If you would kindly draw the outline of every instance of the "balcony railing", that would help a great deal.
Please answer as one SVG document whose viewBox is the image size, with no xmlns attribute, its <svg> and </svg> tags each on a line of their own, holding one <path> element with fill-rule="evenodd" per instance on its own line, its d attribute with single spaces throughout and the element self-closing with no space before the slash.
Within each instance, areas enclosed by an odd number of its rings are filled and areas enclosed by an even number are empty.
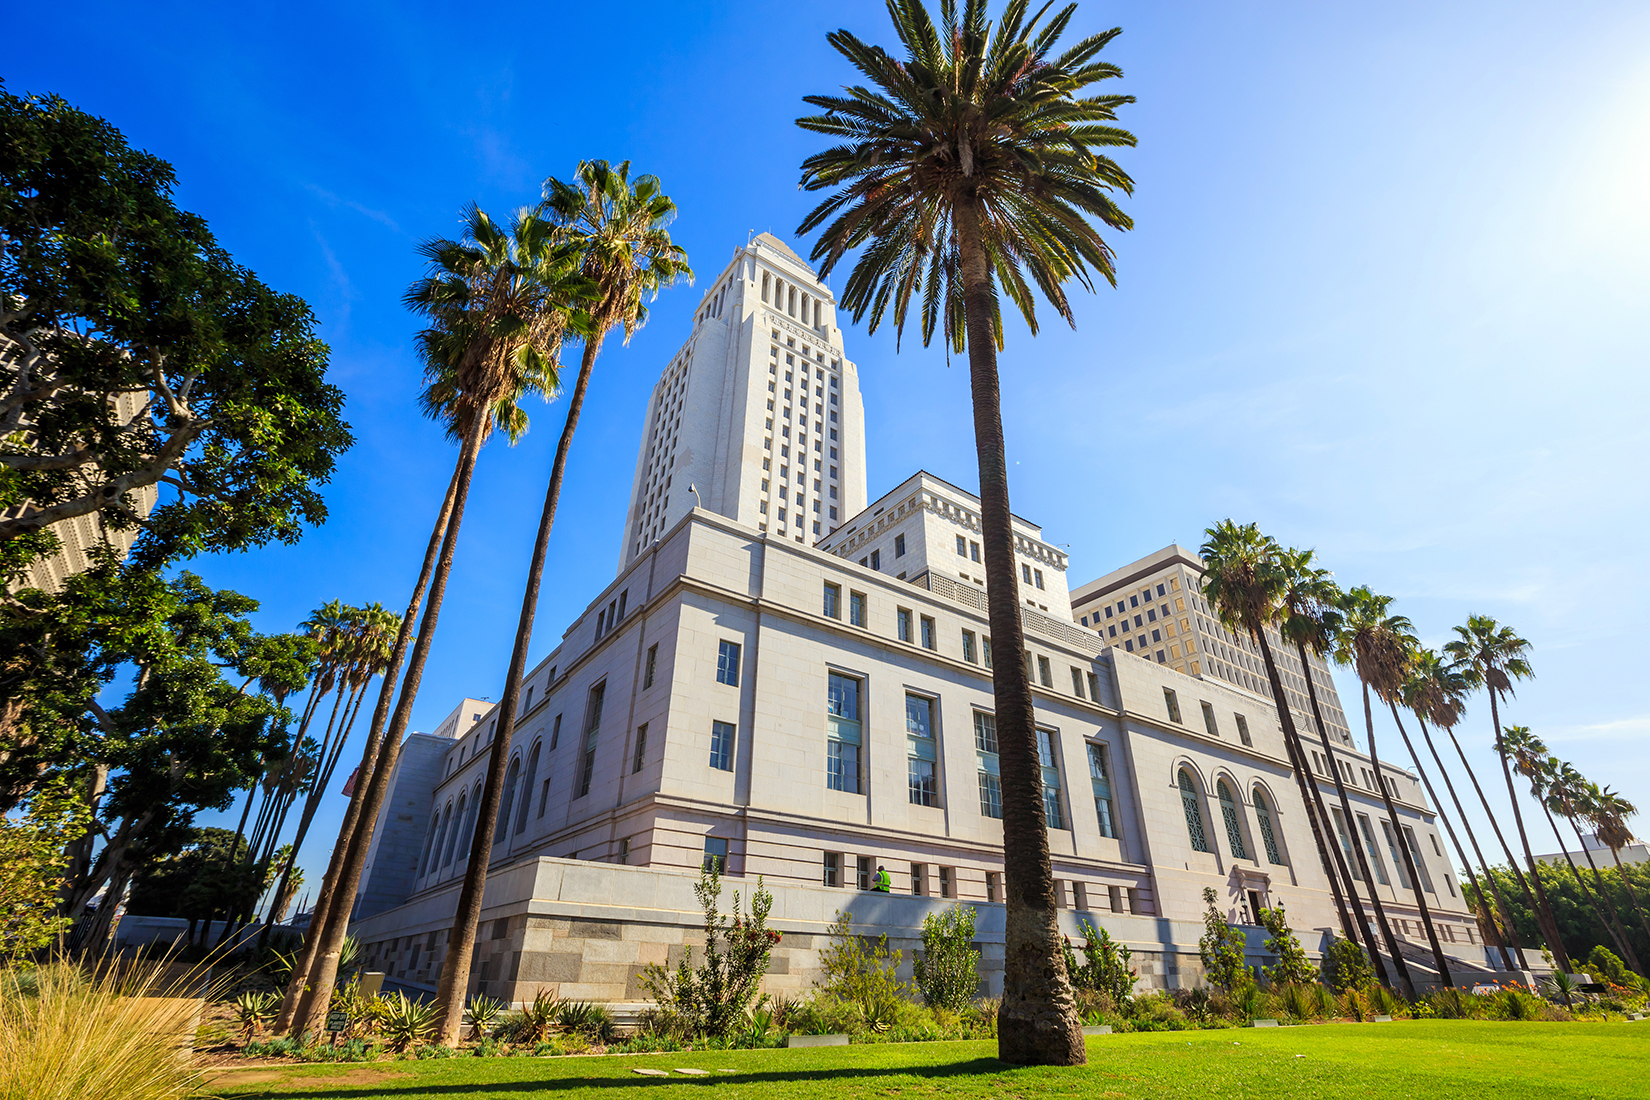
<svg viewBox="0 0 1650 1100">
<path fill-rule="evenodd" d="M 1020 607 L 1022 626 L 1026 631 L 1082 648 L 1098 651 L 1104 645 L 1095 633 L 1027 607 Z M 986 590 L 973 585 L 960 583 L 943 575 L 926 572 L 911 580 L 913 584 L 981 612 L 987 611 Z"/>
</svg>

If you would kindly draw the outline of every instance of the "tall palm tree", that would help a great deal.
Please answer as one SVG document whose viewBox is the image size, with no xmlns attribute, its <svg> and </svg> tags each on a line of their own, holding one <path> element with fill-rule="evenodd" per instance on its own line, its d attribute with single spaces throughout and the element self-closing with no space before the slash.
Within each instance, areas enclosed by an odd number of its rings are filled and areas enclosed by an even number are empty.
<svg viewBox="0 0 1650 1100">
<path fill-rule="evenodd" d="M 1339 618 L 1337 605 L 1340 593 L 1329 571 L 1316 564 L 1314 550 L 1284 549 L 1274 543 L 1271 558 L 1280 583 L 1276 622 L 1282 640 L 1296 646 L 1306 683 L 1309 703 L 1320 740 L 1327 746 L 1327 732 L 1316 690 L 1309 652 L 1323 658 L 1332 648 L 1333 632 Z M 1304 791 L 1309 789 L 1313 808 L 1307 809 L 1347 940 L 1360 938 L 1346 911 L 1341 892 L 1342 882 L 1357 910 L 1358 928 L 1364 935 L 1370 955 L 1384 981 L 1384 966 L 1374 948 L 1374 940 L 1342 848 L 1334 840 L 1333 822 L 1314 771 L 1306 765 L 1305 740 L 1297 735 L 1290 748 L 1298 757 L 1296 772 Z M 1280 704 L 1280 711 L 1287 708 L 1286 700 Z M 1292 712 L 1288 722 L 1293 726 Z"/>
<path fill-rule="evenodd" d="M 1598 840 L 1610 849 L 1620 875 L 1646 934 L 1650 938 L 1650 923 L 1645 908 L 1640 902 L 1620 858 L 1620 850 L 1632 842 L 1634 838 L 1626 820 L 1638 812 L 1635 805 L 1608 787 L 1601 788 L 1595 783 L 1587 783 L 1585 804 L 1587 816 L 1593 826 Z"/>
<path fill-rule="evenodd" d="M 1415 641 L 1408 618 L 1386 615 L 1392 598 L 1377 595 L 1365 585 L 1344 592 L 1340 606 L 1342 616 L 1333 655 L 1338 664 L 1352 667 L 1360 680 L 1370 761 L 1387 812 L 1390 828 L 1399 829 L 1400 820 L 1381 769 L 1372 718 L 1371 689 L 1384 699 L 1397 697 Z M 1397 850 L 1396 869 L 1406 873 L 1434 955 L 1441 981 L 1449 985 L 1448 970 L 1407 844 L 1400 835 L 1388 846 Z M 1398 945 L 1385 916 L 1373 879 L 1368 879 L 1380 926 L 1394 957 L 1401 960 Z M 1396 963 L 1409 998 L 1414 999 L 1414 987 L 1405 963 Z M 1361 832 L 1348 804 L 1343 806 L 1347 830 L 1356 837 Z"/>
<path fill-rule="evenodd" d="M 647 319 L 647 302 L 678 281 L 693 279 L 685 250 L 672 241 L 667 228 L 677 210 L 654 176 L 644 174 L 631 183 L 628 161 L 615 166 L 605 161 L 580 162 L 574 183 L 547 180 L 543 213 L 556 227 L 555 240 L 569 268 L 582 281 L 576 322 L 584 343 L 580 368 L 551 470 L 523 598 L 518 626 L 466 868 L 436 997 L 444 1012 L 440 1041 L 457 1040 L 461 1029 L 473 953 L 510 748 L 547 553 L 569 452 L 597 357 L 608 334 L 618 327 L 626 344 Z"/>
<path fill-rule="evenodd" d="M 995 28 L 987 19 L 985 0 L 942 0 L 938 26 L 918 0 L 888 5 L 903 60 L 840 29 L 828 41 L 870 82 L 841 94 L 804 97 L 823 112 L 797 120 L 802 128 L 840 141 L 803 162 L 802 187 L 832 192 L 799 226 L 800 235 L 822 230 L 812 254 L 826 277 L 853 248 L 861 250 L 840 297 L 857 321 L 869 312 L 873 332 L 889 312 L 900 333 L 916 296 L 925 345 L 939 328 L 953 353 L 968 352 L 979 480 L 1003 803 L 1006 903 L 1004 994 L 999 1012 L 999 1057 L 1012 1063 L 1080 1064 L 1086 1060 L 1081 1029 L 1063 959 L 1036 749 L 1033 698 L 1025 665 L 996 354 L 1004 342 L 999 293 L 1005 293 L 1035 334 L 1038 290 L 1068 323 L 1076 324 L 1064 285 L 1071 278 L 1092 290 L 1091 270 L 1115 284 L 1114 254 L 1089 219 L 1121 231 L 1133 226 L 1110 193 L 1132 191 L 1133 181 L 1099 149 L 1136 144 L 1133 135 L 1110 124 L 1130 96 L 1087 94 L 1092 85 L 1122 73 L 1097 57 L 1121 28 L 1094 35 L 1054 52 L 1076 9 L 1067 4 L 1045 22 L 1046 6 L 1028 19 L 1025 0 L 1009 0 Z"/>
<path fill-rule="evenodd" d="M 1500 759 L 1516 826 L 1530 874 L 1527 881 L 1510 849 L 1506 852 L 1512 869 L 1536 915 L 1547 944 L 1560 968 L 1568 972 L 1572 969 L 1535 866 L 1512 775 L 1511 764 L 1503 744 L 1503 729 L 1499 719 L 1499 699 L 1512 694 L 1513 681 L 1534 675 L 1528 660 L 1529 642 L 1487 616 L 1469 615 L 1466 625 L 1453 628 L 1459 638 L 1446 644 L 1445 651 L 1461 665 L 1461 671 L 1477 685 L 1488 689 L 1497 755 Z"/>
<path fill-rule="evenodd" d="M 428 263 L 428 272 L 408 289 L 403 301 L 428 322 L 416 339 L 425 368 L 424 412 L 447 425 L 448 436 L 462 441 L 449 500 L 437 522 L 441 546 L 431 569 L 428 555 L 429 597 L 387 730 L 380 721 L 388 714 L 393 675 L 386 675 L 368 742 L 375 759 L 365 758 L 357 783 L 366 785 L 343 856 L 339 858 L 324 920 L 312 915 L 313 951 L 306 982 L 293 977 L 279 1022 L 302 1034 L 329 1005 L 353 900 L 357 892 L 377 818 L 411 714 L 440 613 L 472 475 L 480 449 L 495 427 L 514 443 L 529 426 L 520 400 L 534 392 L 548 399 L 559 389 L 558 360 L 567 317 L 569 274 L 552 247 L 553 226 L 535 210 L 519 211 L 508 228 L 499 225 L 473 204 L 466 208 L 462 238 L 427 240 L 418 250 Z M 403 618 L 396 649 L 403 649 L 422 594 L 417 591 Z"/>
<path fill-rule="evenodd" d="M 1307 595 L 1308 577 L 1291 573 L 1285 551 L 1254 524 L 1238 525 L 1228 519 L 1206 530 L 1207 539 L 1200 550 L 1205 569 L 1203 588 L 1205 598 L 1224 625 L 1255 640 L 1260 648 L 1284 734 L 1285 746 L 1330 883 L 1335 884 L 1337 867 L 1346 884 L 1356 920 L 1355 926 L 1342 914 L 1343 930 L 1350 940 L 1361 934 L 1380 981 L 1387 984 L 1386 971 L 1343 854 L 1333 846 L 1331 822 L 1311 776 L 1307 753 L 1287 701 L 1266 634 L 1267 629 L 1291 616 L 1290 595 L 1296 600 L 1293 610 L 1304 619 L 1315 613 Z"/>
<path fill-rule="evenodd" d="M 1469 878 L 1477 906 L 1481 906 L 1484 925 L 1492 933 L 1507 972 L 1515 969 L 1508 947 L 1509 942 L 1518 954 L 1518 969 L 1529 969 L 1515 936 L 1510 913 L 1499 886 L 1490 872 L 1453 784 L 1430 735 L 1428 718 L 1441 728 L 1451 728 L 1458 722 L 1467 685 L 1461 676 L 1433 650 L 1421 647 L 1414 652 L 1402 693 L 1404 703 L 1414 716 L 1472 847 L 1500 913 L 1499 921 L 1466 853 L 1397 712 L 1396 704 L 1392 705 L 1394 719 L 1434 807 Z"/>
<path fill-rule="evenodd" d="M 1528 726 L 1509 726 L 1501 732 L 1501 742 L 1513 758 L 1513 770 L 1530 781 L 1530 796 L 1541 809 L 1571 875 L 1581 891 L 1581 896 L 1592 908 L 1592 915 L 1615 942 L 1615 948 L 1634 970 L 1638 970 L 1638 958 L 1625 934 L 1615 921 L 1615 906 L 1609 904 L 1609 896 L 1596 896 L 1581 873 L 1553 814 L 1553 805 L 1559 805 L 1558 813 L 1564 813 L 1564 798 L 1558 790 L 1558 783 L 1563 767 L 1541 739 L 1533 734 Z"/>
</svg>

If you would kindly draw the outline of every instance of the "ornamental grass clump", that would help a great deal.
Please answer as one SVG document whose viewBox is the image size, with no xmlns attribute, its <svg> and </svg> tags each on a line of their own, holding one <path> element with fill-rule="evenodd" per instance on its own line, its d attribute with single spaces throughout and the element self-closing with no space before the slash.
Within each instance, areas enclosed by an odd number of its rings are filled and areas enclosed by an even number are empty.
<svg viewBox="0 0 1650 1100">
<path fill-rule="evenodd" d="M 202 1095 L 202 1082 L 186 1057 L 202 1001 L 192 988 L 200 975 L 168 978 L 166 965 L 107 966 L 90 973 L 71 962 L 55 958 L 36 967 L 0 969 L 0 1097 L 12 1100 L 167 1100 Z"/>
</svg>

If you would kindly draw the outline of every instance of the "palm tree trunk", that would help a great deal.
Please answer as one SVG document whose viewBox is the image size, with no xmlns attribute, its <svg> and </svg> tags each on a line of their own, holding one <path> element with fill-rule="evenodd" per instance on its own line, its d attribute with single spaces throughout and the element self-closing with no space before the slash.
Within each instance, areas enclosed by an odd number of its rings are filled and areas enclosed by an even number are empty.
<svg viewBox="0 0 1650 1100">
<path fill-rule="evenodd" d="M 480 806 L 476 816 L 465 874 L 439 979 L 436 1001 L 444 1010 L 436 1042 L 456 1042 L 461 1034 L 472 960 L 510 748 L 547 553 L 571 445 L 596 360 L 606 333 L 603 328 L 585 340 L 579 373 L 553 463 L 534 546 L 510 664 L 498 714 Z M 532 794 L 525 792 L 523 807 Z"/>
<path fill-rule="evenodd" d="M 1563 854 L 1582 893 L 1592 907 L 1596 918 L 1606 928 L 1623 957 L 1635 972 L 1643 973 L 1636 955 L 1623 929 L 1617 920 L 1615 908 L 1605 892 L 1602 877 L 1597 875 L 1597 867 L 1593 868 L 1598 880 L 1599 890 L 1597 895 L 1588 887 L 1569 851 L 1554 817 L 1544 799 L 1538 799 Z M 1575 830 L 1585 855 L 1585 841 L 1577 826 Z"/>
<path fill-rule="evenodd" d="M 1446 815 L 1417 753 L 1394 707 L 1394 717 L 1403 740 L 1416 766 L 1417 771 L 1426 787 L 1429 799 L 1437 810 L 1438 819 L 1442 822 L 1463 867 L 1466 871 L 1475 895 L 1485 906 L 1487 916 L 1493 922 L 1493 914 L 1488 912 L 1489 908 L 1486 895 L 1481 887 L 1450 820 Z M 1432 743 L 1424 719 L 1417 713 L 1417 720 L 1442 774 L 1458 814 L 1462 816 L 1464 828 L 1466 826 L 1464 813 L 1447 775 Z M 1500 951 L 1505 968 L 1509 972 L 1515 969 L 1510 955 L 1504 942 L 1498 942 L 1494 945 Z M 1504 915 L 1502 919 L 1510 924 L 1510 918 Z M 1475 851 L 1477 846 L 1473 839 Z M 1503 937 L 1509 934 L 1503 932 Z"/>
<path fill-rule="evenodd" d="M 1413 990 L 1404 961 L 1396 950 L 1395 941 L 1387 925 L 1376 887 L 1362 844 L 1355 817 L 1339 769 L 1335 766 L 1333 753 L 1310 674 L 1310 667 L 1304 664 L 1305 655 L 1303 650 L 1303 666 L 1307 671 L 1308 690 L 1326 766 L 1329 770 L 1343 816 L 1345 828 L 1363 880 L 1367 887 L 1376 918 L 1394 958 L 1394 966 L 1413 1000 Z M 1351 894 L 1368 954 L 1381 984 L 1390 985 L 1370 924 L 1363 911 L 1352 875 L 1347 872 Z"/>
<path fill-rule="evenodd" d="M 1443 951 L 1428 907 L 1425 901 L 1423 887 L 1402 824 L 1381 769 L 1371 716 L 1369 723 L 1369 752 L 1372 768 L 1389 816 L 1389 824 L 1394 834 L 1393 838 L 1410 881 L 1412 892 L 1436 962 L 1440 979 L 1445 987 L 1453 987 L 1446 956 Z M 1395 704 L 1388 700 L 1396 722 L 1397 716 Z M 1366 685 L 1366 709 L 1368 704 Z"/>
<path fill-rule="evenodd" d="M 321 937 L 335 900 L 346 896 L 337 888 L 362 818 L 361 812 L 382 745 L 401 666 L 413 638 L 414 627 L 446 536 L 465 463 L 461 453 L 431 533 L 419 575 L 383 674 L 384 678 L 346 812 L 311 915 L 309 927 L 293 969 L 274 1028 L 276 1034 L 286 1033 L 291 1027 L 318 957 Z M 353 885 L 348 896 L 353 905 Z"/>
<path fill-rule="evenodd" d="M 311 987 L 303 996 L 293 1020 L 293 1028 L 301 1034 L 312 1022 L 324 1015 L 331 996 L 342 948 L 378 816 L 387 792 L 401 740 L 406 732 L 439 617 L 475 463 L 488 426 L 485 410 L 479 410 L 467 438 L 451 515 L 431 583 L 429 599 L 391 722 L 383 741 L 340 878 L 336 897 L 329 913 L 313 968 Z"/>
<path fill-rule="evenodd" d="M 999 1059 L 1014 1064 L 1078 1065 L 1087 1062 L 1084 1041 L 1062 949 L 1036 745 L 1034 703 L 1024 657 L 1024 634 L 1020 613 L 992 310 L 993 294 L 976 201 L 970 190 L 956 196 L 953 213 L 960 258 L 981 501 L 981 530 L 986 570 L 1003 817 L 1006 918 L 1003 998 L 999 1010 Z"/>
<path fill-rule="evenodd" d="M 1310 769 L 1307 750 L 1297 731 L 1293 752 L 1298 756 L 1297 770 L 1305 776 L 1310 791 L 1309 800 L 1316 808 L 1315 818 L 1309 806 L 1308 813 L 1321 847 L 1333 851 L 1334 861 L 1331 866 L 1330 856 L 1321 852 L 1331 884 L 1335 886 L 1338 871 L 1340 881 L 1345 883 L 1370 958 L 1382 985 L 1388 984 L 1384 965 L 1375 946 L 1375 941 L 1356 889 L 1356 883 L 1345 860 L 1344 853 L 1335 839 L 1332 821 L 1316 776 Z M 1307 686 L 1308 699 L 1319 736 L 1327 745 L 1327 736 L 1305 643 L 1296 642 Z M 1347 939 L 1356 942 L 1360 936 L 1342 912 L 1343 931 Z M 1276 674 L 1275 663 L 1270 656 L 1269 643 L 1262 642 L 1262 652 L 1267 661 L 1269 678 Z M 1271 684 L 1275 698 L 1288 698 L 1280 695 L 1282 687 L 1280 678 Z M 1286 703 L 1280 710 L 1280 714 L 1288 709 Z M 1293 729 L 1292 712 L 1288 720 Z M 1337 902 L 1341 896 L 1336 888 Z M 1322 837 L 1329 838 L 1327 845 Z"/>
<path fill-rule="evenodd" d="M 1393 958 L 1394 964 L 1404 988 L 1404 997 L 1413 1001 L 1416 997 L 1414 986 L 1381 902 L 1361 844 L 1361 835 L 1337 770 L 1337 786 L 1341 794 L 1347 829 L 1353 840 L 1367 882 L 1378 926 Z M 1366 722 L 1366 734 L 1372 744 L 1374 739 L 1368 681 L 1361 681 Z"/>
<path fill-rule="evenodd" d="M 1543 940 L 1547 939 L 1548 934 L 1536 905 L 1535 899 L 1502 832 L 1473 769 L 1453 731 L 1447 730 L 1452 742 L 1471 782 L 1495 834 L 1509 863 L 1509 868 L 1541 930 Z M 1511 912 L 1502 901 L 1508 933 L 1512 935 Z M 1486 878 L 1495 883 L 1487 865 L 1485 869 Z M 1526 959 L 1520 949 L 1520 961 L 1529 969 Z M 1502 897 L 1497 886 L 1497 898 Z"/>
<path fill-rule="evenodd" d="M 1650 920 L 1647 920 L 1645 908 L 1640 903 L 1625 867 L 1619 857 L 1619 851 L 1612 846 L 1611 850 L 1616 867 L 1635 909 L 1638 913 L 1641 924 L 1647 937 L 1650 938 Z"/>
<path fill-rule="evenodd" d="M 1521 842 L 1534 887 L 1538 919 L 1541 923 L 1555 960 L 1566 973 L 1573 970 L 1538 874 L 1523 821 L 1516 790 L 1499 720 L 1496 688 L 1490 684 L 1489 693 L 1495 730 L 1495 747 L 1500 760 L 1511 802 L 1517 831 Z"/>
</svg>

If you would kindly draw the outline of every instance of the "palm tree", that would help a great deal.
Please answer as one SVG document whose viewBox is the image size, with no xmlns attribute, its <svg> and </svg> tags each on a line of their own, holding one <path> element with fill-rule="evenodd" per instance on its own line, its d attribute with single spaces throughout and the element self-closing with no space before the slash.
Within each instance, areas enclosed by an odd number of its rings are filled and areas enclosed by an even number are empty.
<svg viewBox="0 0 1650 1100">
<path fill-rule="evenodd" d="M 996 354 L 1004 339 L 998 294 L 1005 293 L 1035 334 L 1037 290 L 1068 323 L 1076 323 L 1063 285 L 1072 278 L 1092 290 L 1091 270 L 1115 283 L 1114 255 L 1089 218 L 1121 231 L 1133 224 L 1110 197 L 1113 190 L 1132 191 L 1133 181 L 1099 149 L 1136 144 L 1134 136 L 1110 124 L 1129 96 L 1085 95 L 1086 88 L 1122 73 L 1096 58 L 1121 29 L 1085 37 L 1058 54 L 1054 51 L 1076 8 L 1069 4 L 1044 23 L 1047 6 L 1028 19 L 1025 0 L 1009 0 L 996 27 L 987 21 L 985 0 L 942 1 L 938 27 L 917 0 L 888 5 L 905 56 L 902 60 L 841 30 L 828 40 L 872 85 L 846 88 L 846 94 L 804 97 L 823 112 L 797 120 L 801 127 L 841 142 L 803 162 L 802 187 L 832 192 L 803 222 L 798 233 L 822 232 L 811 254 L 826 277 L 851 249 L 862 249 L 840 298 L 858 320 L 870 312 L 872 333 L 888 313 L 901 334 L 914 296 L 918 298 L 925 345 L 940 327 L 951 351 L 968 354 L 978 464 L 1002 790 L 1007 924 L 998 1056 L 1012 1063 L 1081 1064 L 1085 1059 L 1081 1028 L 1062 954 L 1036 747 L 1033 698 L 1025 665 Z"/>
<path fill-rule="evenodd" d="M 1462 700 L 1467 690 L 1464 679 L 1432 649 L 1417 648 L 1401 694 L 1406 707 L 1415 715 L 1423 738 L 1445 784 L 1452 803 L 1466 833 L 1500 913 L 1499 923 L 1490 905 L 1490 894 L 1485 892 L 1438 797 L 1397 712 L 1396 704 L 1391 705 L 1395 722 L 1433 804 L 1467 874 L 1485 926 L 1493 936 L 1507 972 L 1515 969 L 1507 945 L 1511 944 L 1518 955 L 1518 969 L 1529 969 L 1517 942 L 1508 906 L 1484 858 L 1448 772 L 1433 742 L 1427 723 L 1429 716 L 1438 727 L 1450 730 L 1460 720 Z"/>
<path fill-rule="evenodd" d="M 503 696 L 499 705 L 485 784 L 471 839 L 471 848 L 438 987 L 437 1002 L 445 1009 L 439 1041 L 457 1040 L 462 1027 L 471 963 L 515 721 L 547 551 L 571 445 L 597 357 L 608 333 L 621 328 L 625 345 L 647 319 L 646 303 L 680 280 L 693 279 L 685 250 L 673 243 L 667 228 L 677 209 L 653 175 L 643 175 L 630 182 L 628 161 L 614 166 L 605 161 L 580 162 L 575 183 L 547 180 L 544 214 L 554 224 L 556 245 L 581 283 L 577 323 L 584 342 L 581 365 L 550 474 Z"/>
<path fill-rule="evenodd" d="M 386 675 L 368 740 L 375 758 L 365 758 L 356 782 L 366 788 L 349 828 L 347 851 L 340 857 L 335 849 L 336 879 L 326 897 L 325 923 L 318 924 L 320 903 L 310 925 L 314 946 L 306 983 L 293 976 L 280 1022 L 302 1034 L 329 1004 L 349 918 L 377 818 L 411 714 L 440 613 L 473 470 L 482 445 L 496 426 L 513 444 L 528 427 L 519 401 L 532 392 L 549 399 L 559 387 L 557 364 L 566 318 L 570 278 L 550 245 L 554 227 L 536 211 L 519 211 L 508 229 L 500 226 L 473 204 L 465 209 L 463 238 L 427 240 L 419 249 L 430 268 L 406 293 L 405 304 L 428 321 L 417 340 L 425 371 L 424 411 L 447 425 L 448 436 L 462 442 L 447 504 L 436 524 L 441 546 L 431 569 L 428 551 L 429 598 L 387 730 L 381 720 L 388 714 L 393 675 Z M 396 648 L 403 650 L 423 592 L 417 591 L 404 616 Z"/>
<path fill-rule="evenodd" d="M 1224 625 L 1255 640 L 1266 664 L 1287 752 L 1331 886 L 1336 884 L 1336 868 L 1345 882 L 1356 918 L 1356 928 L 1342 911 L 1343 930 L 1350 940 L 1361 934 L 1380 981 L 1387 983 L 1386 971 L 1343 854 L 1327 839 L 1333 836 L 1329 816 L 1311 775 L 1306 753 L 1276 670 L 1266 630 L 1296 613 L 1303 620 L 1296 628 L 1305 632 L 1305 621 L 1317 612 L 1308 593 L 1312 578 L 1290 570 L 1291 560 L 1273 539 L 1263 535 L 1254 523 L 1240 526 L 1228 519 L 1205 531 L 1208 537 L 1199 552 L 1204 562 L 1204 596 Z"/>
<path fill-rule="evenodd" d="M 1520 756 L 1520 772 L 1531 779 L 1532 795 L 1541 805 L 1568 864 L 1582 892 L 1594 909 L 1595 916 L 1615 940 L 1619 952 L 1633 970 L 1643 973 L 1627 932 L 1619 917 L 1603 878 L 1592 858 L 1576 818 L 1585 795 L 1585 780 L 1574 767 L 1546 753 L 1544 744 L 1524 727 L 1511 727 L 1505 732 L 1511 749 Z M 1556 823 L 1554 812 L 1564 817 L 1571 823 L 1584 855 L 1592 869 L 1597 889 L 1596 893 L 1587 886 Z M 1514 730 L 1523 745 L 1514 748 Z M 1533 776 L 1525 767 L 1534 768 Z M 1523 753 L 1529 754 L 1528 764 Z"/>
<path fill-rule="evenodd" d="M 1453 628 L 1459 638 L 1446 644 L 1445 651 L 1461 665 L 1461 671 L 1477 686 L 1486 686 L 1489 695 L 1497 754 L 1500 758 L 1516 826 L 1530 873 L 1527 881 L 1509 847 L 1507 854 L 1511 868 L 1536 916 L 1548 946 L 1560 968 L 1568 971 L 1572 969 L 1539 877 L 1535 873 L 1535 862 L 1519 806 L 1510 763 L 1504 747 L 1498 705 L 1500 696 L 1511 696 L 1513 680 L 1533 675 L 1527 656 L 1531 643 L 1487 616 L 1469 615 L 1467 625 Z"/>
<path fill-rule="evenodd" d="M 1322 659 L 1331 649 L 1334 629 L 1340 617 L 1337 605 L 1340 593 L 1329 571 L 1316 565 L 1314 551 L 1276 548 L 1270 553 L 1280 584 L 1276 622 L 1282 640 L 1296 646 L 1318 735 L 1327 748 L 1327 731 L 1312 674 L 1309 650 Z M 1303 790 L 1310 790 L 1312 808 L 1307 809 L 1347 940 L 1359 939 L 1345 909 L 1340 884 L 1344 883 L 1357 911 L 1358 929 L 1363 933 L 1370 956 L 1384 982 L 1386 969 L 1374 947 L 1374 940 L 1342 848 L 1333 842 L 1334 832 L 1331 817 L 1315 774 L 1306 764 L 1305 741 L 1297 733 L 1293 743 L 1286 738 Z M 1332 865 L 1326 851 L 1334 853 Z M 1293 713 L 1287 719 L 1293 728 Z M 1279 710 L 1287 709 L 1286 700 Z"/>
<path fill-rule="evenodd" d="M 1586 812 L 1599 841 L 1610 848 L 1620 876 L 1627 889 L 1646 935 L 1650 938 L 1650 920 L 1647 920 L 1645 907 L 1640 903 L 1619 854 L 1621 849 L 1632 842 L 1634 838 L 1626 820 L 1638 812 L 1635 805 L 1608 787 L 1600 788 L 1596 783 L 1587 783 L 1585 800 Z"/>
<path fill-rule="evenodd" d="M 1365 585 L 1344 592 L 1340 606 L 1342 616 L 1335 643 L 1334 658 L 1340 666 L 1352 666 L 1361 683 L 1370 760 L 1393 830 L 1401 826 L 1380 766 L 1372 716 L 1371 688 L 1384 699 L 1395 698 L 1405 676 L 1409 655 L 1415 644 L 1410 622 L 1406 617 L 1386 615 L 1392 598 L 1377 595 Z M 1406 873 L 1431 944 L 1441 980 L 1449 985 L 1448 971 L 1408 848 L 1401 835 L 1388 845 L 1397 850 L 1399 869 Z M 1368 880 L 1377 918 L 1411 1000 L 1415 997 L 1414 986 L 1386 918 L 1373 879 Z M 1347 829 L 1356 839 L 1361 831 L 1348 803 L 1343 803 Z"/>
</svg>

